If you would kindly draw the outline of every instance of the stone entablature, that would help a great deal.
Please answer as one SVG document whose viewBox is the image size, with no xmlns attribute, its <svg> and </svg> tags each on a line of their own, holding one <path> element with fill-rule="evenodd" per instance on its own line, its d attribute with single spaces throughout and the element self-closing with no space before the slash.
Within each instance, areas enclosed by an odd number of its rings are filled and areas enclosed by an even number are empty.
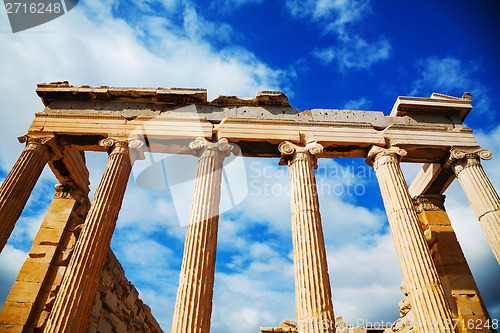
<svg viewBox="0 0 500 333">
<path fill-rule="evenodd" d="M 387 144 L 396 145 L 409 151 L 405 161 L 439 163 L 445 156 L 452 142 L 455 146 L 478 146 L 470 129 L 463 126 L 459 118 L 453 119 L 450 114 L 462 112 L 463 108 L 472 108 L 470 99 L 466 96 L 451 103 L 449 98 L 440 95 L 429 98 L 421 98 L 417 101 L 424 107 L 431 102 L 436 111 L 423 115 L 421 110 L 388 116 L 384 116 L 383 112 L 328 109 L 316 109 L 300 112 L 289 105 L 286 96 L 280 92 L 261 92 L 254 98 L 220 96 L 210 103 L 206 99 L 206 91 L 198 89 L 127 88 L 72 86 L 66 83 L 40 84 L 37 91 L 46 105 L 44 112 L 36 114 L 29 133 L 57 133 L 67 147 L 77 150 L 103 150 L 98 144 L 98 140 L 117 133 L 131 137 L 138 128 L 145 129 L 153 143 L 149 148 L 153 151 L 179 153 L 183 151 L 168 146 L 168 140 L 191 140 L 200 136 L 207 138 L 224 138 L 239 144 L 245 156 L 280 157 L 276 146 L 283 141 L 302 142 L 317 141 L 325 147 L 322 157 L 365 157 L 368 150 L 372 145 L 383 146 Z M 166 94 L 175 102 L 166 104 L 153 97 L 160 92 Z M 256 141 L 262 144 L 259 151 L 250 148 Z"/>
</svg>

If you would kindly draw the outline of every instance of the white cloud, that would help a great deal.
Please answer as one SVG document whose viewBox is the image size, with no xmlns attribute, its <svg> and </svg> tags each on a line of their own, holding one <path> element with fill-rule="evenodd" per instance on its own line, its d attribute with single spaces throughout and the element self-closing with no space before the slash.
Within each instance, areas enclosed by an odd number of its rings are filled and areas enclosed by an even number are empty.
<svg viewBox="0 0 500 333">
<path fill-rule="evenodd" d="M 431 84 L 437 88 L 444 88 L 448 89 L 461 88 L 468 86 L 468 84 L 465 73 L 468 72 L 468 68 L 464 67 L 461 61 L 455 58 L 449 57 L 439 59 L 434 57 L 418 61 L 417 68 L 422 70 L 421 75 L 422 77 L 414 83 L 416 90 L 422 86 Z"/>
<path fill-rule="evenodd" d="M 351 110 L 367 110 L 372 107 L 372 102 L 363 96 L 362 98 L 347 101 L 342 107 L 342 109 Z"/>
<path fill-rule="evenodd" d="M 22 148 L 15 138 L 26 133 L 34 113 L 42 110 L 43 106 L 35 93 L 36 83 L 67 80 L 74 84 L 121 86 L 203 87 L 208 89 L 210 99 L 219 94 L 250 96 L 261 90 L 280 90 L 284 85 L 285 71 L 271 68 L 259 60 L 255 55 L 240 47 L 231 46 L 217 50 L 210 45 L 211 37 L 232 33 L 227 27 L 210 22 L 199 16 L 192 8 L 188 7 L 181 14 L 186 24 L 180 27 L 168 18 L 145 16 L 135 9 L 140 17 L 145 18 L 141 26 L 131 26 L 121 19 L 111 16 L 111 4 L 90 2 L 80 4 L 67 14 L 57 19 L 23 33 L 14 34 L 4 33 L 0 35 L 0 41 L 4 50 L 0 56 L 3 65 L 0 69 L 0 83 L 3 93 L 1 102 L 2 110 L 8 113 L 10 121 L 0 124 L 1 138 L 5 140 L 2 151 L 2 169 L 9 170 Z M 1 11 L 0 30 L 6 31 L 10 29 L 5 13 Z"/>
<path fill-rule="evenodd" d="M 15 248 L 11 245 L 7 244 L 2 251 L 0 258 L 0 286 L 2 286 L 0 289 L 0 304 L 3 304 L 11 288 L 15 281 L 17 275 L 24 261 L 27 257 L 27 253 Z"/>
<path fill-rule="evenodd" d="M 367 69 L 379 62 L 386 60 L 390 57 L 391 47 L 390 43 L 386 38 L 382 37 L 375 42 L 370 43 L 359 36 L 355 35 L 341 39 L 339 45 L 317 50 L 312 54 L 324 64 L 327 65 L 335 61 L 340 71 L 343 71 L 351 69 Z"/>
<path fill-rule="evenodd" d="M 3 141 L 0 168 L 10 170 L 23 148 L 15 138 L 26 133 L 35 112 L 43 111 L 43 106 L 35 93 L 36 83 L 66 80 L 75 85 L 204 87 L 208 89 L 209 99 L 221 94 L 251 96 L 262 90 L 278 90 L 283 86 L 285 71 L 270 67 L 242 47 L 234 46 L 217 49 L 212 46 L 212 40 L 227 41 L 233 32 L 228 26 L 207 20 L 192 8 L 173 1 L 141 1 L 129 9 L 142 19 L 129 23 L 112 15 L 122 3 L 116 1 L 88 1 L 80 4 L 67 14 L 51 22 L 23 33 L 1 33 L 0 39 L 3 49 L 0 59 L 3 65 L 0 69 L 0 86 L 2 90 L 1 109 L 8 121 L 0 124 L 0 134 Z M 170 324 L 178 281 L 178 273 L 182 252 L 172 252 L 178 243 L 163 244 L 158 237 L 161 230 L 166 235 L 184 239 L 185 228 L 170 228 L 173 220 L 171 202 L 162 198 L 162 194 L 140 189 L 132 181 L 126 195 L 113 240 L 113 249 L 126 270 L 127 277 L 140 288 L 142 299 L 149 304 L 166 331 Z M 2 284 L 8 291 L 26 255 L 12 246 L 11 242 L 30 244 L 53 193 L 53 184 L 49 188 L 35 188 L 30 201 L 37 204 L 32 208 L 33 217 L 21 218 L 11 240 L 0 257 L 2 261 L 11 260 L 2 267 L 1 277 L 10 283 Z M 106 164 L 106 153 L 94 153 L 87 156 L 87 164 L 90 171 L 92 194 L 94 193 Z M 0 31 L 10 31 L 5 13 L 0 11 Z M 159 18 L 152 8 L 158 5 L 172 11 Z M 44 177 L 54 182 L 49 170 Z M 182 20 L 178 25 L 179 13 Z"/>
<path fill-rule="evenodd" d="M 328 254 L 330 278 L 332 283 L 332 291 L 336 316 L 341 315 L 345 321 L 354 321 L 367 319 L 374 321 L 398 319 L 397 304 L 403 297 L 399 289 L 402 277 L 391 235 L 387 233 L 382 235 L 374 235 L 372 241 L 374 245 L 361 244 L 351 245 Z"/>
<path fill-rule="evenodd" d="M 370 0 L 308 0 L 304 1 L 296 0 L 287 0 L 287 6 L 293 16 L 302 17 L 309 17 L 316 21 L 320 21 L 325 25 L 326 31 L 333 32 L 343 36 L 347 25 L 354 23 L 358 21 L 370 12 Z"/>
<path fill-rule="evenodd" d="M 337 41 L 331 46 L 323 48 L 317 49 L 313 52 L 313 56 L 326 66 L 335 61 L 340 72 L 344 72 L 350 69 L 369 69 L 372 65 L 386 60 L 390 57 L 391 49 L 391 45 L 388 39 L 384 36 L 380 36 L 378 40 L 370 41 L 362 37 L 359 33 L 355 32 L 355 24 L 362 24 L 358 22 L 371 12 L 369 0 L 309 0 L 305 1 L 293 0 L 287 0 L 287 6 L 293 16 L 302 19 L 309 19 L 321 29 L 323 34 L 333 34 L 337 37 Z"/>
</svg>

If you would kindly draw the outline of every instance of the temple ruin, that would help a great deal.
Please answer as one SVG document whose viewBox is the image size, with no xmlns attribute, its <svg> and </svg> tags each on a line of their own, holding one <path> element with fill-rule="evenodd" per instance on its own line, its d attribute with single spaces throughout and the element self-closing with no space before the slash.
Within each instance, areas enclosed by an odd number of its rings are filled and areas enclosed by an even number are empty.
<svg viewBox="0 0 500 333">
<path fill-rule="evenodd" d="M 310 327 L 310 323 L 325 322 L 334 324 L 335 320 L 314 169 L 318 158 L 362 158 L 375 170 L 402 272 L 404 298 L 400 305 L 402 326 L 386 329 L 392 332 L 494 332 L 489 315 L 454 232 L 444 206 L 444 192 L 454 179 L 458 179 L 474 210 L 495 257 L 500 263 L 500 199 L 481 166 L 481 159 L 491 159 L 491 152 L 479 146 L 472 131 L 462 124 L 471 110 L 472 95 L 466 93 L 460 98 L 434 93 L 429 98 L 398 97 L 389 117 L 380 112 L 327 109 L 317 109 L 300 112 L 290 106 L 287 97 L 281 92 L 260 91 L 255 98 L 220 96 L 209 102 L 204 89 L 131 88 L 72 86 L 65 82 L 38 85 L 37 92 L 46 108 L 36 114 L 27 134 L 18 140 L 26 146 L 0 189 L 0 250 L 4 247 L 45 165 L 49 165 L 58 181 L 52 202 L 25 262 L 0 313 L 0 332 L 162 332 L 148 306 L 138 298 L 138 292 L 128 280 L 110 248 L 111 239 L 133 164 L 147 153 L 193 154 L 199 158 L 172 326 L 172 333 L 210 332 L 222 166 L 223 160 L 237 149 L 244 157 L 280 157 L 280 165 L 289 169 L 291 192 L 292 232 L 294 254 L 296 323 L 277 328 L 263 328 L 261 332 L 335 332 L 334 325 Z M 85 163 L 85 151 L 107 152 L 110 157 L 91 203 L 89 199 L 89 176 Z M 400 167 L 401 163 L 426 163 L 408 189 Z M 453 325 L 454 320 L 465 324 L 472 320 L 481 326 Z M 352 332 L 344 326 L 339 332 Z"/>
</svg>

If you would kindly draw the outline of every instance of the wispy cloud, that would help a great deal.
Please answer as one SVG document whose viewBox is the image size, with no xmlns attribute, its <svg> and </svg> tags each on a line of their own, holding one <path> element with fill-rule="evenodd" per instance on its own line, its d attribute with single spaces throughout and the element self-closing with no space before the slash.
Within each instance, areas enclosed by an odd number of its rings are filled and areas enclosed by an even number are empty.
<svg viewBox="0 0 500 333">
<path fill-rule="evenodd" d="M 391 52 L 391 45 L 388 39 L 384 36 L 380 36 L 378 40 L 367 40 L 357 33 L 356 24 L 363 24 L 359 22 L 371 12 L 369 0 L 309 0 L 305 1 L 287 0 L 287 6 L 293 16 L 303 19 L 309 19 L 319 26 L 323 34 L 333 34 L 336 38 L 336 43 L 330 47 L 320 48 L 313 51 L 313 55 L 324 65 L 328 65 L 335 61 L 340 72 L 344 72 L 350 69 L 360 69 L 364 70 L 368 69 L 373 65 L 388 59 Z"/>
<path fill-rule="evenodd" d="M 340 71 L 345 71 L 351 69 L 368 69 L 374 64 L 385 60 L 389 58 L 391 49 L 391 46 L 389 42 L 386 38 L 382 37 L 375 42 L 370 43 L 359 36 L 353 35 L 354 36 L 344 38 L 340 41 L 340 45 L 316 50 L 313 54 L 316 58 L 320 60 L 323 64 L 328 65 L 335 61 Z"/>
<path fill-rule="evenodd" d="M 0 136 L 3 140 L 1 166 L 4 171 L 10 170 L 23 148 L 15 138 L 26 133 L 35 112 L 41 111 L 44 107 L 35 93 L 36 83 L 67 80 L 74 84 L 121 86 L 203 87 L 208 89 L 209 99 L 221 94 L 251 96 L 262 90 L 279 90 L 288 84 L 284 80 L 287 72 L 269 66 L 243 47 L 229 44 L 229 37 L 233 33 L 227 25 L 219 24 L 200 15 L 188 2 L 160 1 L 123 2 L 90 0 L 80 4 L 69 13 L 28 33 L 20 34 L 0 34 L 0 42 L 4 48 L 0 58 L 3 65 L 0 69 L 0 87 L 2 91 L 1 108 L 10 121 L 0 123 Z M 185 229 L 170 227 L 178 223 L 172 215 L 172 202 L 158 193 L 129 186 L 113 239 L 113 249 L 126 271 L 127 276 L 141 292 L 141 296 L 168 331 L 173 312 Z M 3 300 L 11 286 L 53 195 L 54 178 L 48 170 L 43 178 L 51 179 L 48 187 L 37 186 L 7 246 L 0 257 Z M 87 165 L 90 171 L 92 192 L 97 188 L 106 162 L 106 153 L 88 154 Z M 0 30 L 9 31 L 8 20 L 1 18 Z M 126 21 L 123 16 L 135 16 L 145 19 Z M 216 47 L 213 43 L 215 39 L 222 44 Z M 130 6 L 127 10 L 119 6 Z M 138 211 L 138 205 L 145 208 Z"/>
<path fill-rule="evenodd" d="M 28 256 L 27 252 L 22 251 L 9 244 L 7 244 L 2 251 L 0 258 L 0 303 L 3 304 L 10 290 L 22 265 Z"/>
<path fill-rule="evenodd" d="M 34 93 L 36 83 L 67 80 L 74 84 L 129 86 L 178 86 L 207 88 L 210 99 L 219 94 L 250 96 L 261 90 L 282 90 L 286 88 L 286 71 L 268 66 L 243 47 L 229 44 L 216 48 L 210 44 L 215 35 L 227 40 L 232 31 L 227 25 L 215 23 L 200 16 L 192 6 L 179 7 L 176 12 L 183 18 L 181 22 L 143 12 L 137 6 L 130 9 L 146 19 L 133 25 L 114 15 L 112 8 L 117 2 L 104 3 L 92 1 L 88 3 L 82 3 L 69 13 L 42 26 L 32 29 L 38 33 L 12 34 L 1 34 L 0 39 L 3 49 L 0 59 L 4 65 L 0 70 L 1 77 L 10 78 L 0 83 L 5 94 L 2 100 L 2 110 L 15 110 L 16 114 L 7 125 L 4 121 L 0 126 L 2 139 L 6 139 L 2 154 L 3 169 L 8 169 L 20 152 L 21 147 L 14 139 L 25 133 L 35 112 L 42 110 L 42 105 Z M 9 31 L 8 20 L 0 20 L 0 30 Z"/>
<path fill-rule="evenodd" d="M 363 96 L 362 98 L 347 101 L 342 107 L 342 109 L 351 110 L 367 110 L 372 107 L 372 102 Z"/>
<path fill-rule="evenodd" d="M 315 21 L 320 22 L 323 26 L 326 32 L 333 32 L 342 36 L 346 34 L 346 27 L 362 19 L 366 14 L 370 12 L 370 0 L 308 0 L 304 1 L 296 0 L 287 0 L 286 5 L 293 16 L 300 17 L 311 18 Z"/>
<path fill-rule="evenodd" d="M 245 6 L 261 4 L 264 3 L 264 0 L 215 0 L 211 2 L 211 7 L 216 7 L 219 11 L 224 12 L 230 13 L 230 12 Z"/>
</svg>

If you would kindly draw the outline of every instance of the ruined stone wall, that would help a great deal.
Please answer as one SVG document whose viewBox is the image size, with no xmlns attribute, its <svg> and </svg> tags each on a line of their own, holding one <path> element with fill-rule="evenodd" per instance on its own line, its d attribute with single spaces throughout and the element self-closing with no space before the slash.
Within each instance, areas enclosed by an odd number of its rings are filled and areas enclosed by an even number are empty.
<svg viewBox="0 0 500 333">
<path fill-rule="evenodd" d="M 73 251 L 87 214 L 89 203 L 87 196 L 80 193 L 68 193 L 69 189 L 59 184 L 56 188 L 56 193 L 34 241 L 28 257 L 23 265 L 9 294 L 0 312 L 0 332 L 42 332 L 45 326 Z M 103 269 L 91 316 L 89 320 L 88 332 L 163 332 L 152 315 L 149 307 L 142 302 L 135 287 L 126 279 L 124 270 L 110 249 Z"/>
<path fill-rule="evenodd" d="M 163 332 L 152 314 L 150 309 L 139 297 L 138 290 L 126 279 L 124 270 L 111 250 L 110 250 L 107 257 L 106 263 L 103 269 L 97 293 L 96 294 L 87 330 L 87 333 L 102 332 Z"/>
</svg>

